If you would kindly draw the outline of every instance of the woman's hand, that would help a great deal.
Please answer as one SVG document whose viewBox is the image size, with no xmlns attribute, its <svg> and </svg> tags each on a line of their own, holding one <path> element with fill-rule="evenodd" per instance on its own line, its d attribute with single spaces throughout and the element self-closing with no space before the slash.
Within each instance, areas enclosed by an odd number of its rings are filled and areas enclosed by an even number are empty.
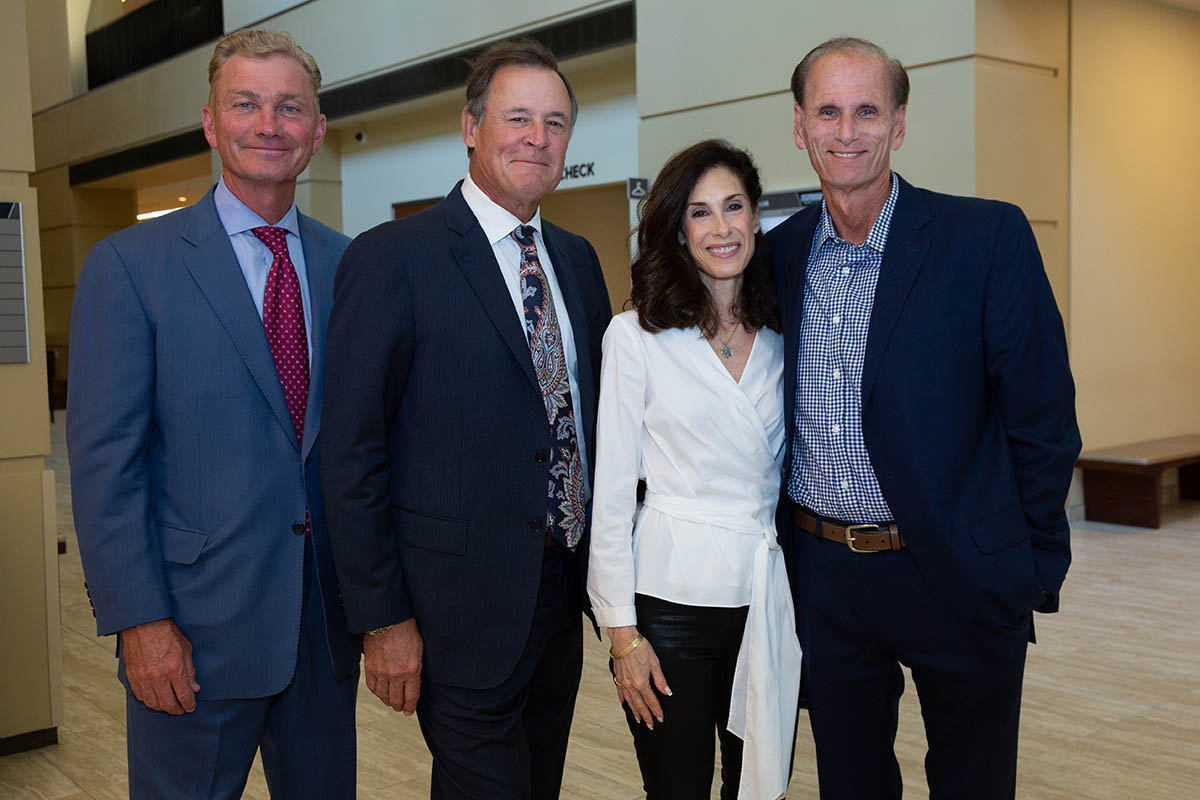
<svg viewBox="0 0 1200 800">
<path fill-rule="evenodd" d="M 664 695 L 671 696 L 671 691 L 662 672 L 659 661 L 649 640 L 644 639 L 623 657 L 612 661 L 619 700 L 628 704 L 635 719 L 652 731 L 655 720 L 663 722 L 662 708 L 655 690 Z M 608 629 L 612 653 L 619 653 L 631 644 L 639 635 L 635 626 L 625 626 Z"/>
</svg>

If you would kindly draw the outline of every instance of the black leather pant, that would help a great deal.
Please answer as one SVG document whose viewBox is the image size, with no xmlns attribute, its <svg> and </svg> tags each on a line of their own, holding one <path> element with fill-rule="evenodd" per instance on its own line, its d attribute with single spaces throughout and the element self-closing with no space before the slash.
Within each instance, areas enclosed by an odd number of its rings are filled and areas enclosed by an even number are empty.
<svg viewBox="0 0 1200 800">
<path fill-rule="evenodd" d="M 726 608 L 683 605 L 639 594 L 635 598 L 639 631 L 653 646 L 673 696 L 659 696 L 665 719 L 651 730 L 636 722 L 626 705 L 626 716 L 634 741 L 647 800 L 709 800 L 714 764 L 714 730 L 721 744 L 721 800 L 734 800 L 742 762 L 742 741 L 726 730 L 734 672 L 749 608 Z"/>
</svg>

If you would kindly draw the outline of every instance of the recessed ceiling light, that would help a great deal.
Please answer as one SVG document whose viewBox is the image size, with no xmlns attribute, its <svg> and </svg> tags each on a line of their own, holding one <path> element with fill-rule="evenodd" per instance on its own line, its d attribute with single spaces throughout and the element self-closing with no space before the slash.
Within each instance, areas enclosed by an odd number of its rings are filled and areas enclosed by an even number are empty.
<svg viewBox="0 0 1200 800">
<path fill-rule="evenodd" d="M 183 203 L 187 202 L 187 197 L 185 196 L 178 196 L 177 199 L 178 202 Z"/>
</svg>

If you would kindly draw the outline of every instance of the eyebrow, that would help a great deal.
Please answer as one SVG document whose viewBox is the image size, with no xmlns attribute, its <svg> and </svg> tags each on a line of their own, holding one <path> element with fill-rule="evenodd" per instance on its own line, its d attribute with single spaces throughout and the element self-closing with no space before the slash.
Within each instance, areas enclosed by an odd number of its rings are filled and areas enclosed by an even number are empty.
<svg viewBox="0 0 1200 800">
<path fill-rule="evenodd" d="M 512 107 L 504 110 L 503 115 L 518 114 L 532 115 L 535 111 L 527 107 Z M 570 115 L 566 112 L 555 110 L 546 114 L 547 117 L 557 117 L 566 119 Z"/>
<path fill-rule="evenodd" d="M 739 198 L 746 198 L 745 192 L 738 192 L 725 197 L 722 202 L 728 202 L 731 200 Z M 687 204 L 688 207 L 695 206 L 707 206 L 707 203 L 703 201 L 692 201 Z"/>
<path fill-rule="evenodd" d="M 235 89 L 232 93 L 234 97 L 238 97 L 245 98 L 257 101 L 261 101 L 261 96 L 257 93 L 248 89 Z M 283 93 L 278 95 L 274 98 L 275 102 L 294 102 L 304 99 L 302 94 L 298 93 Z"/>
</svg>

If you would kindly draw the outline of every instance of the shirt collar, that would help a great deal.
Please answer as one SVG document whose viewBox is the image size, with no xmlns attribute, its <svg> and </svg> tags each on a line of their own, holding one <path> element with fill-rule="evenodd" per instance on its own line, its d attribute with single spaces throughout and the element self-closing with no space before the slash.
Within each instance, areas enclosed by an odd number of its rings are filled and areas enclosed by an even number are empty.
<svg viewBox="0 0 1200 800">
<path fill-rule="evenodd" d="M 888 198 L 876 219 L 868 236 L 862 246 L 867 247 L 882 253 L 885 247 L 890 229 L 890 223 L 898 196 L 899 184 L 898 176 L 894 171 L 890 173 L 891 185 Z M 814 250 L 819 249 L 830 239 L 841 240 L 837 233 L 828 210 L 827 205 L 823 199 L 816 246 Z"/>
<path fill-rule="evenodd" d="M 256 227 L 269 226 L 267 222 L 247 206 L 228 189 L 222 175 L 214 192 L 214 200 L 217 212 L 224 228 L 229 236 L 247 232 Z M 283 228 L 293 235 L 299 237 L 298 212 L 294 201 L 282 219 L 273 226 Z"/>
<path fill-rule="evenodd" d="M 480 224 L 490 244 L 495 245 L 507 237 L 520 225 L 526 225 L 540 232 L 540 207 L 529 222 L 524 223 L 513 214 L 496 203 L 483 192 L 472 179 L 468 171 L 461 188 L 463 197 Z"/>
</svg>

